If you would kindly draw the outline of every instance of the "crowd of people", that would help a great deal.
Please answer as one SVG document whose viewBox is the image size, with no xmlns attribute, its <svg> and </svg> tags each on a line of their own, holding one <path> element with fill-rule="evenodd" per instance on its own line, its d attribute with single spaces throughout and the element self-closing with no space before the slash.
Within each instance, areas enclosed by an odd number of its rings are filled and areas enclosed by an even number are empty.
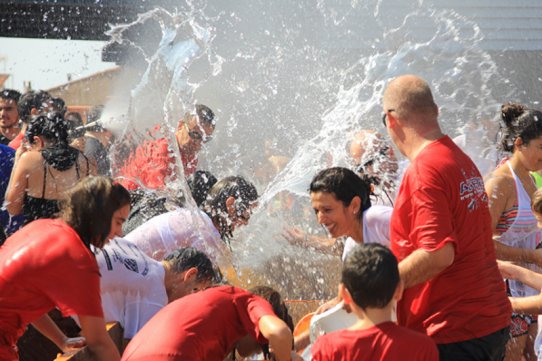
<svg viewBox="0 0 542 361">
<path fill-rule="evenodd" d="M 542 112 L 520 104 L 506 103 L 501 108 L 501 142 L 497 146 L 507 155 L 484 180 L 474 161 L 440 128 L 437 106 L 428 83 L 418 76 L 404 75 L 390 80 L 384 91 L 382 121 L 390 140 L 372 129 L 359 130 L 346 147 L 352 159 L 352 167 L 330 167 L 315 173 L 309 187 L 310 201 L 318 223 L 326 229 L 330 238 L 307 234 L 296 228 L 289 229 L 284 236 L 295 245 L 341 256 L 343 262 L 338 295 L 316 310 L 321 313 L 340 303 L 355 316 L 355 324 L 312 339 L 306 333 L 293 337 L 294 322 L 280 294 L 270 286 L 259 286 L 244 291 L 222 275 L 232 264 L 231 243 L 236 229 L 248 223 L 259 198 L 255 185 L 243 177 L 234 174 L 220 179 L 198 167 L 198 151 L 211 139 L 216 127 L 215 113 L 202 103 L 180 118 L 173 143 L 162 137 L 142 142 L 128 150 L 122 167 L 112 177 L 108 150 L 112 136 L 93 121 L 88 127 L 79 113 L 68 112 L 63 101 L 42 91 L 22 95 L 12 89 L 0 92 L 0 181 L 2 200 L 0 262 L 0 360 L 53 360 L 58 352 L 68 352 L 84 347 L 97 360 L 220 360 L 253 357 L 256 353 L 267 360 L 301 360 L 301 350 L 307 348 L 311 360 L 542 360 L 542 334 L 538 329 L 537 316 L 542 309 L 542 254 L 541 245 L 542 191 L 537 190 L 532 172 L 542 170 Z M 162 192 L 178 177 L 186 177 L 196 207 L 186 204 L 187 195 L 167 199 Z M 104 328 L 107 322 L 118 322 L 124 330 L 124 343 L 117 348 Z M 179 154 L 182 170 L 174 167 Z M 396 151 L 406 158 L 399 163 Z"/>
</svg>

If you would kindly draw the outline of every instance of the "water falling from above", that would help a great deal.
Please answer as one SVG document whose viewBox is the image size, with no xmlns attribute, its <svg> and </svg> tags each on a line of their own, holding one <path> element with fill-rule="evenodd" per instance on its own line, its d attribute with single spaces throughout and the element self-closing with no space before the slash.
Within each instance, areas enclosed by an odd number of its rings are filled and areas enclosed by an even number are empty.
<svg viewBox="0 0 542 361">
<path fill-rule="evenodd" d="M 506 94 L 514 90 L 497 87 L 506 83 L 490 54 L 480 48 L 483 35 L 475 19 L 467 19 L 451 9 L 434 6 L 432 2 L 421 2 L 400 6 L 398 1 L 333 1 L 329 0 L 288 2 L 241 1 L 231 2 L 210 0 L 181 3 L 176 14 L 157 9 L 141 16 L 138 22 L 112 30 L 112 40 L 129 44 L 140 59 L 125 66 L 126 80 L 106 109 L 104 119 L 113 119 L 110 125 L 120 137 L 112 156 L 122 164 L 123 152 L 151 136 L 150 132 L 159 124 L 157 132 L 175 144 L 174 135 L 178 119 L 196 103 L 206 104 L 218 114 L 214 140 L 206 145 L 201 153 L 200 169 L 208 169 L 219 178 L 229 175 L 242 175 L 256 184 L 261 197 L 249 224 L 236 232 L 232 245 L 238 268 L 274 268 L 267 275 L 290 297 L 327 297 L 335 291 L 335 282 L 330 279 L 334 266 L 322 267 L 330 258 L 288 245 L 281 234 L 285 228 L 298 225 L 311 233 L 322 234 L 322 229 L 316 225 L 308 197 L 308 183 L 317 170 L 334 165 L 350 166 L 347 146 L 355 133 L 362 129 L 372 129 L 385 133 L 381 121 L 381 99 L 383 88 L 389 79 L 404 73 L 418 74 L 429 81 L 440 109 L 440 120 L 445 131 L 453 137 L 463 133 L 467 147 L 475 145 L 478 154 L 491 147 L 497 124 L 491 120 Z M 187 190 L 183 177 L 176 177 L 169 183 L 169 188 Z M 272 155 L 282 159 L 278 166 L 272 167 L 268 161 Z M 300 283 L 310 284 L 311 290 L 300 290 Z M 140 28 L 138 37 L 130 33 L 130 29 Z M 177 174 L 183 168 L 177 161 Z"/>
</svg>

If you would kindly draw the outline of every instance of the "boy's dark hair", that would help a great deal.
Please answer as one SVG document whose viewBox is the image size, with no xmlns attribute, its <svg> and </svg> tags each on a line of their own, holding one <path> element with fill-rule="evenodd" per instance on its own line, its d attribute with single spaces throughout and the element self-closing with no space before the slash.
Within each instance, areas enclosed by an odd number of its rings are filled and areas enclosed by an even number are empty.
<svg viewBox="0 0 542 361">
<path fill-rule="evenodd" d="M 12 100 L 18 103 L 21 96 L 21 93 L 15 90 L 11 89 L 5 89 L 1 91 L 0 92 L 0 99 L 7 100 Z"/>
<path fill-rule="evenodd" d="M 178 249 L 167 255 L 163 260 L 167 262 L 171 265 L 173 271 L 177 273 L 181 273 L 193 267 L 195 267 L 198 271 L 196 278 L 199 281 L 210 281 L 214 283 L 220 282 L 220 278 L 217 273 L 213 264 L 206 254 L 192 247 L 187 247 Z"/>
<path fill-rule="evenodd" d="M 27 124 L 31 121 L 31 113 L 32 109 L 37 109 L 39 113 L 43 112 L 44 108 L 49 105 L 51 98 L 50 94 L 44 91 L 39 91 L 37 92 L 31 91 L 22 95 L 17 103 L 19 115 L 21 121 Z"/>
<path fill-rule="evenodd" d="M 364 244 L 358 245 L 348 253 L 346 258 L 343 264 L 341 281 L 349 292 L 355 304 L 363 309 L 370 308 L 383 308 L 388 305 L 392 299 L 400 280 L 397 260 L 390 250 L 382 245 L 381 244 Z"/>
</svg>

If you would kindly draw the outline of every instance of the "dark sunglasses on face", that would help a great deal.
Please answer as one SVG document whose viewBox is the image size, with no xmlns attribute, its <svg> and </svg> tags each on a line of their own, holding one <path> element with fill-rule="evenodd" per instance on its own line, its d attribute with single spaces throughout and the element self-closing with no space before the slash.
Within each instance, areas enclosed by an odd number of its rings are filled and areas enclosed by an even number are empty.
<svg viewBox="0 0 542 361">
<path fill-rule="evenodd" d="M 382 117 L 382 120 L 384 127 L 387 127 L 386 121 L 387 117 L 387 115 L 389 112 L 393 112 L 396 110 L 394 109 L 388 109 L 387 112 L 384 113 Z"/>
<path fill-rule="evenodd" d="M 194 130 L 190 130 L 187 124 L 185 122 L 185 128 L 190 138 L 197 141 L 201 141 L 204 143 L 206 143 L 212 139 L 212 136 L 204 134 L 198 131 Z"/>
</svg>

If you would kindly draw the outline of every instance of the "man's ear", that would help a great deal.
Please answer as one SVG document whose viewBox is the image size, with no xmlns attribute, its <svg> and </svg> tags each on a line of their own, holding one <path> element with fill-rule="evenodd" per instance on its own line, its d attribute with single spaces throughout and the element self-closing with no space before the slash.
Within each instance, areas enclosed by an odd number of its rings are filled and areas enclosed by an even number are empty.
<svg viewBox="0 0 542 361">
<path fill-rule="evenodd" d="M 229 216 L 232 216 L 236 214 L 235 202 L 235 198 L 232 196 L 231 196 L 227 198 L 225 202 L 226 208 Z"/>
<path fill-rule="evenodd" d="M 190 268 L 184 272 L 183 278 L 183 282 L 187 283 L 188 282 L 194 281 L 197 277 L 198 271 L 196 267 L 192 267 Z"/>
<path fill-rule="evenodd" d="M 345 304 L 351 304 L 353 301 L 351 295 L 348 290 L 343 283 L 340 283 L 339 286 L 339 297 L 343 300 Z"/>
</svg>

